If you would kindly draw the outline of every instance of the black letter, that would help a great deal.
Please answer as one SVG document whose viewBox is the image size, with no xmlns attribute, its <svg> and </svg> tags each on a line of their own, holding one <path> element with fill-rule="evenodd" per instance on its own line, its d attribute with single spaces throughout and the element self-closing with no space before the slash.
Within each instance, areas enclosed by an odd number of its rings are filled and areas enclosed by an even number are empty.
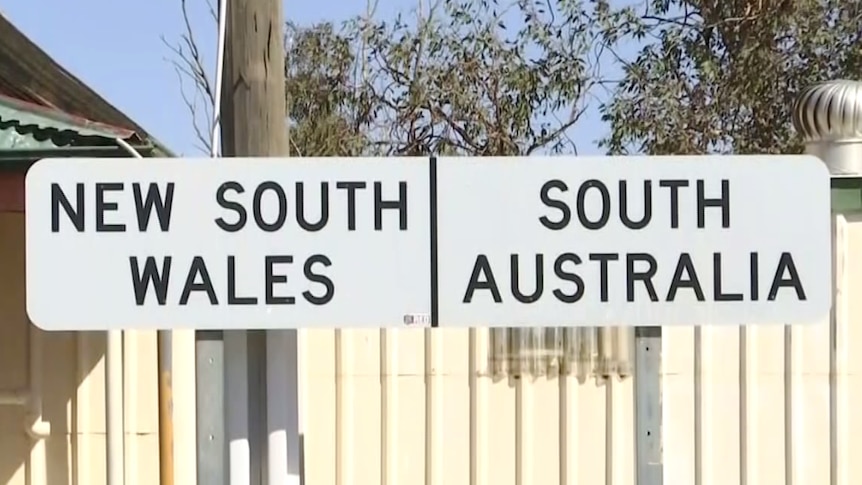
<svg viewBox="0 0 862 485">
<path fill-rule="evenodd" d="M 215 220 L 216 225 L 223 230 L 227 232 L 236 232 L 241 230 L 245 225 L 247 221 L 247 213 L 245 209 L 240 203 L 226 200 L 224 195 L 229 189 L 239 194 L 244 192 L 243 186 L 237 182 L 233 181 L 223 183 L 217 190 L 216 199 L 219 206 L 225 209 L 232 210 L 237 213 L 238 217 L 237 222 L 230 224 L 225 221 L 223 217 Z"/>
<path fill-rule="evenodd" d="M 318 222 L 314 223 L 310 223 L 305 219 L 304 212 L 304 186 L 303 182 L 296 182 L 295 186 L 296 194 L 296 214 L 298 225 L 305 230 L 311 232 L 319 231 L 325 226 L 328 221 L 329 211 L 329 184 L 326 182 L 321 182 L 321 201 L 320 218 Z"/>
<path fill-rule="evenodd" d="M 610 196 L 606 186 L 599 180 L 591 179 L 584 182 L 580 187 L 577 193 L 577 212 L 579 220 L 582 226 L 588 229 L 595 230 L 602 228 L 608 222 L 610 214 Z M 596 188 L 599 192 L 602 199 L 602 211 L 598 220 L 594 222 L 587 219 L 585 211 L 585 199 L 587 191 L 591 188 Z"/>
<path fill-rule="evenodd" d="M 518 254 L 511 254 L 510 259 L 510 284 L 512 293 L 516 300 L 522 303 L 532 303 L 538 301 L 543 292 L 543 254 L 537 254 L 535 258 L 536 264 L 535 283 L 535 289 L 533 293 L 529 295 L 525 295 L 520 291 L 519 284 L 519 259 Z"/>
<path fill-rule="evenodd" d="M 227 257 L 227 293 L 228 291 L 227 302 L 228 305 L 252 305 L 257 304 L 258 298 L 253 296 L 241 297 L 236 296 L 236 267 L 235 256 L 232 255 Z"/>
<path fill-rule="evenodd" d="M 331 266 L 331 261 L 326 255 L 316 254 L 308 258 L 305 263 L 303 271 L 306 278 L 310 282 L 322 284 L 325 288 L 325 294 L 319 297 L 314 295 L 309 291 L 302 292 L 303 297 L 310 303 L 316 305 L 323 305 L 328 303 L 334 298 L 334 285 L 331 279 L 324 275 L 314 273 L 312 266 L 319 263 L 326 267 Z"/>
<path fill-rule="evenodd" d="M 590 261 L 600 261 L 600 302 L 608 302 L 608 261 L 616 261 L 619 259 L 619 255 L 614 253 L 591 253 L 588 257 Z"/>
<path fill-rule="evenodd" d="M 576 265 L 581 264 L 581 260 L 576 254 L 570 253 L 564 253 L 556 258 L 554 268 L 555 275 L 562 280 L 566 281 L 570 281 L 574 283 L 576 288 L 575 292 L 570 295 L 565 294 L 562 290 L 557 289 L 552 292 L 558 300 L 564 303 L 574 303 L 580 300 L 584 293 L 583 281 L 581 277 L 575 273 L 565 271 L 562 265 L 566 262 L 571 262 Z"/>
<path fill-rule="evenodd" d="M 104 222 L 105 213 L 109 211 L 114 211 L 118 209 L 118 204 L 114 202 L 106 202 L 104 198 L 106 191 L 120 191 L 124 189 L 124 183 L 95 183 L 96 199 L 95 203 L 96 209 L 96 232 L 125 232 L 126 228 L 125 224 L 108 224 Z"/>
<path fill-rule="evenodd" d="M 714 299 L 716 301 L 742 301 L 744 298 L 741 293 L 723 293 L 722 284 L 721 253 L 714 253 L 713 258 L 713 277 Z"/>
<path fill-rule="evenodd" d="M 496 303 L 501 303 L 502 301 L 493 273 L 491 269 L 486 255 L 481 254 L 477 256 L 469 283 L 462 303 L 471 303 L 475 290 L 480 289 L 485 289 L 490 290 L 493 298 Z M 484 281 L 479 280 L 480 274 L 484 274 Z"/>
<path fill-rule="evenodd" d="M 170 255 L 163 258 L 161 273 L 157 268 L 155 258 L 151 256 L 147 257 L 144 265 L 143 274 L 141 273 L 137 257 L 131 256 L 129 260 L 136 303 L 139 307 L 144 305 L 146 296 L 150 282 L 152 282 L 156 296 L 159 305 L 165 305 L 166 301 L 172 258 Z"/>
<path fill-rule="evenodd" d="M 659 186 L 665 188 L 669 188 L 670 192 L 671 227 L 675 229 L 678 228 L 679 222 L 679 199 L 678 194 L 679 188 L 688 187 L 690 183 L 686 180 L 659 180 Z"/>
<path fill-rule="evenodd" d="M 358 182 L 336 182 L 336 189 L 343 189 L 347 190 L 347 201 L 348 223 L 348 231 L 354 231 L 356 227 L 355 193 L 357 189 L 366 189 L 366 183 L 360 181 Z"/>
<path fill-rule="evenodd" d="M 644 181 L 644 205 L 643 216 L 640 221 L 633 221 L 628 217 L 627 196 L 627 182 L 623 179 L 619 183 L 620 218 L 624 225 L 631 229 L 642 229 L 651 221 L 651 204 L 652 200 L 651 187 L 651 181 Z"/>
<path fill-rule="evenodd" d="M 210 301 L 211 305 L 219 305 L 214 288 L 203 258 L 199 256 L 195 256 L 192 261 L 186 282 L 182 292 L 179 304 L 183 306 L 187 304 L 192 291 L 206 291 Z M 200 283 L 196 283 L 197 275 L 200 275 L 202 280 Z"/>
<path fill-rule="evenodd" d="M 400 218 L 399 228 L 403 231 L 407 229 L 407 182 L 401 181 L 399 184 L 399 196 L 397 200 L 393 201 L 384 201 L 382 198 L 382 182 L 374 182 L 374 195 L 375 217 L 375 230 L 379 231 L 382 230 L 382 210 L 387 209 L 398 209 Z"/>
<path fill-rule="evenodd" d="M 705 197 L 704 180 L 700 179 L 696 181 L 697 203 L 697 218 L 698 228 L 705 228 L 705 208 L 710 207 L 719 207 L 722 212 L 722 228 L 729 228 L 730 224 L 729 195 L 729 182 L 726 178 L 721 180 L 721 196 L 716 199 L 709 199 Z"/>
<path fill-rule="evenodd" d="M 143 199 L 140 183 L 133 183 L 133 189 L 139 230 L 143 232 L 147 230 L 152 212 L 153 207 L 156 206 L 156 213 L 162 232 L 167 232 L 169 229 L 175 183 L 169 182 L 166 189 L 166 196 L 162 198 L 159 187 L 156 183 L 150 183 L 147 191 L 146 200 Z"/>
<path fill-rule="evenodd" d="M 51 190 L 52 218 L 52 232 L 59 232 L 59 206 L 62 205 L 66 214 L 78 232 L 84 232 L 85 213 L 84 208 L 84 184 L 80 183 L 76 183 L 76 207 L 73 209 L 68 199 L 60 187 L 58 183 L 51 183 Z"/>
<path fill-rule="evenodd" d="M 546 215 L 539 218 L 540 223 L 545 227 L 552 230 L 560 230 L 564 228 L 570 223 L 571 217 L 571 213 L 570 209 L 566 203 L 560 200 L 550 198 L 549 191 L 552 189 L 557 189 L 565 193 L 568 189 L 567 185 L 562 181 L 554 179 L 546 182 L 540 189 L 540 199 L 542 203 L 548 207 L 558 209 L 561 213 L 561 219 L 557 222 L 553 222 Z"/>
<path fill-rule="evenodd" d="M 705 297 L 690 256 L 688 253 L 681 253 L 678 262 L 677 266 L 668 290 L 666 301 L 674 301 L 678 289 L 683 288 L 691 288 L 694 292 L 698 301 L 704 301 Z"/>
<path fill-rule="evenodd" d="M 758 253 L 753 251 L 750 255 L 750 283 L 751 301 L 758 301 L 759 297 L 759 276 Z"/>
<path fill-rule="evenodd" d="M 265 256 L 265 257 L 265 281 L 266 285 L 265 296 L 265 300 L 267 305 L 295 304 L 295 298 L 291 296 L 283 297 L 278 297 L 274 296 L 274 285 L 277 283 L 286 283 L 289 279 L 284 275 L 276 275 L 273 273 L 274 265 L 283 263 L 288 264 L 293 263 L 293 257 L 289 255 Z"/>
<path fill-rule="evenodd" d="M 633 253 L 627 255 L 627 302 L 634 302 L 634 283 L 638 280 L 643 281 L 645 287 L 652 302 L 659 301 L 651 279 L 657 271 L 655 258 L 651 255 L 646 253 Z M 648 263 L 648 269 L 644 271 L 636 271 L 634 267 L 636 261 L 643 261 Z"/>
<path fill-rule="evenodd" d="M 261 230 L 268 232 L 274 232 L 280 229 L 285 223 L 287 216 L 287 202 L 286 195 L 282 187 L 277 183 L 272 181 L 268 181 L 260 184 L 255 191 L 253 198 L 253 215 L 256 223 Z M 271 224 L 263 220 L 262 211 L 262 198 L 266 190 L 272 190 L 276 195 L 278 203 L 278 212 L 275 221 Z"/>
<path fill-rule="evenodd" d="M 804 290 L 793 260 L 791 254 L 784 251 L 781 255 L 767 300 L 772 301 L 776 299 L 778 290 L 782 287 L 794 287 L 797 297 L 801 302 L 807 300 Z M 785 280 L 784 275 L 785 269 L 789 274 L 789 278 Z"/>
</svg>

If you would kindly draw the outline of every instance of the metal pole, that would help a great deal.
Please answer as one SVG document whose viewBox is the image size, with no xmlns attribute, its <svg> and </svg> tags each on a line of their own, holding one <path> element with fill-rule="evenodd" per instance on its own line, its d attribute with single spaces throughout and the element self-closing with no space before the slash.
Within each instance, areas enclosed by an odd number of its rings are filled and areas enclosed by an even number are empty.
<svg viewBox="0 0 862 485">
<path fill-rule="evenodd" d="M 251 483 L 255 485 L 262 485 L 267 484 L 268 443 L 267 422 L 267 331 L 255 330 L 246 331 L 248 359 L 247 373 L 248 393 L 248 419 Z"/>
<path fill-rule="evenodd" d="M 635 367 L 634 371 L 635 389 L 634 395 L 635 407 L 636 485 L 663 485 L 662 416 L 661 356 L 662 350 L 662 327 L 640 327 L 635 329 Z"/>
<path fill-rule="evenodd" d="M 203 485 L 227 485 L 227 454 L 225 446 L 225 425 L 224 360 L 223 331 L 197 331 L 196 336 L 196 433 L 197 483 Z"/>
<path fill-rule="evenodd" d="M 125 468 L 124 455 L 125 450 L 124 443 L 123 364 L 123 332 L 119 330 L 107 331 L 106 357 L 105 361 L 106 383 L 106 419 L 107 475 L 107 485 L 123 485 Z"/>
</svg>

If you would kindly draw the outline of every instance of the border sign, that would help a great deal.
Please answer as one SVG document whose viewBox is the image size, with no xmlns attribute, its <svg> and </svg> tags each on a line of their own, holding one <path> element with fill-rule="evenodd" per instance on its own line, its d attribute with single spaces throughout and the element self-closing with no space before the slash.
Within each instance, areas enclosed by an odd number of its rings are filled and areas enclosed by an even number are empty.
<svg viewBox="0 0 862 485">
<path fill-rule="evenodd" d="M 497 327 L 540 326 L 676 325 L 817 322 L 828 316 L 832 289 L 829 173 L 821 160 L 807 156 L 729 156 L 681 157 L 628 157 L 568 159 L 441 159 L 438 180 L 449 196 L 439 198 L 440 278 L 440 321 L 460 328 L 480 324 Z"/>
<path fill-rule="evenodd" d="M 27 306 L 30 319 L 45 330 L 168 329 L 261 329 L 317 327 L 402 327 L 409 324 L 449 327 L 664 325 L 815 323 L 829 316 L 832 287 L 829 175 L 821 160 L 808 156 L 703 156 L 695 157 L 645 157 L 204 159 L 48 159 L 35 163 L 26 177 Z"/>
<path fill-rule="evenodd" d="M 26 176 L 27 308 L 30 319 L 43 329 L 58 330 L 137 328 L 262 329 L 333 326 L 370 327 L 403 325 L 405 315 L 427 312 L 430 297 L 428 159 L 284 159 L 50 159 L 37 162 Z"/>
</svg>

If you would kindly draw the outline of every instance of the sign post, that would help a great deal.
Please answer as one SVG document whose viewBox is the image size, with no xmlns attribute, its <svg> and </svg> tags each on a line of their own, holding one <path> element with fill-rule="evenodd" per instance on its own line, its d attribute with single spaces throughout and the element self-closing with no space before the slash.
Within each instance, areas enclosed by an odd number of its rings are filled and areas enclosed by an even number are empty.
<svg viewBox="0 0 862 485">
<path fill-rule="evenodd" d="M 40 161 L 32 167 L 26 179 L 27 308 L 31 321 L 45 330 L 196 329 L 392 328 L 418 325 L 462 328 L 635 326 L 641 338 L 636 353 L 636 414 L 639 484 L 661 482 L 661 463 L 660 326 L 814 323 L 827 319 L 832 301 L 831 237 L 829 175 L 821 160 L 810 156 L 701 156 L 697 157 L 608 157 L 321 159 L 216 159 L 203 164 L 189 159 L 69 159 Z"/>
</svg>

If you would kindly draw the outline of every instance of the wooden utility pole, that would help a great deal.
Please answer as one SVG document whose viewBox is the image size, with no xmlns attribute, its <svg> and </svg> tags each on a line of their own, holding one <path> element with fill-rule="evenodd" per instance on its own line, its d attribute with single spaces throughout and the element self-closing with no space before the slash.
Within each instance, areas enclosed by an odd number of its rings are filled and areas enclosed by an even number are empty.
<svg viewBox="0 0 862 485">
<path fill-rule="evenodd" d="M 285 125 L 284 24 L 282 0 L 235 0 L 228 4 L 228 23 L 226 52 L 228 59 L 225 71 L 225 101 L 222 122 L 225 144 L 224 148 L 230 148 L 230 153 L 224 151 L 224 156 L 241 156 L 270 157 L 285 156 L 288 148 Z"/>
<path fill-rule="evenodd" d="M 228 157 L 273 157 L 286 156 L 288 152 L 285 105 L 285 65 L 283 0 L 227 0 L 227 23 L 221 123 L 222 131 L 222 155 Z M 284 346 L 286 331 L 224 331 L 226 432 L 228 444 L 229 485 L 288 484 L 287 437 L 290 419 L 286 407 L 282 403 L 290 393 L 286 376 L 289 359 L 293 359 L 295 372 L 295 355 L 288 356 Z M 262 469 L 262 463 L 267 463 L 267 470 Z"/>
</svg>

